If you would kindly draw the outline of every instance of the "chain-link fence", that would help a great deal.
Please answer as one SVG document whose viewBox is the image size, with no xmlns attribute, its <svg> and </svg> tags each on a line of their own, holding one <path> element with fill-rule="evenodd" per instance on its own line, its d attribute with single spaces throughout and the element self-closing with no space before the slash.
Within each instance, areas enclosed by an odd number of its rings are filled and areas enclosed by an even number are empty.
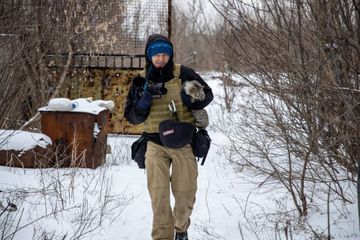
<svg viewBox="0 0 360 240">
<path fill-rule="evenodd" d="M 126 46 L 121 51 L 138 54 L 143 54 L 145 42 L 148 36 L 153 33 L 161 33 L 165 35 L 169 36 L 169 31 L 170 27 L 168 23 L 170 15 L 169 14 L 169 4 L 172 1 L 164 0 L 142 0 L 140 1 L 128 1 L 132 3 L 127 3 L 126 16 L 122 25 L 117 28 L 119 32 L 123 32 L 124 34 L 123 38 L 128 42 L 123 46 Z"/>
<path fill-rule="evenodd" d="M 53 59 L 49 62 L 51 66 L 61 64 L 63 61 L 54 60 L 54 56 L 66 55 L 69 51 L 69 43 L 75 55 L 92 56 L 101 56 L 97 60 L 84 58 L 74 61 L 74 65 L 84 63 L 89 66 L 99 63 L 118 67 L 116 61 L 121 62 L 122 60 L 107 59 L 103 57 L 116 55 L 131 56 L 142 55 L 147 37 L 153 33 L 160 33 L 169 36 L 170 28 L 170 10 L 171 0 L 92 0 L 88 1 L 82 0 L 0 0 L 0 34 L 18 35 L 23 42 L 29 37 L 37 36 L 42 49 Z M 14 22 L 19 23 L 14 26 Z"/>
</svg>

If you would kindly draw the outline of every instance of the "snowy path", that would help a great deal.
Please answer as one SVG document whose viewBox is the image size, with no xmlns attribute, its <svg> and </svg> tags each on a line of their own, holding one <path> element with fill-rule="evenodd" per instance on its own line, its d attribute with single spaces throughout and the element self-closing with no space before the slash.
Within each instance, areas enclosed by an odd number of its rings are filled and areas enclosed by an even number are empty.
<svg viewBox="0 0 360 240">
<path fill-rule="evenodd" d="M 222 143 L 216 141 L 221 139 L 212 134 L 213 140 L 213 146 L 206 162 L 204 166 L 199 165 L 199 173 L 197 198 L 192 217 L 192 224 L 189 230 L 190 239 L 225 239 L 232 240 L 241 239 L 237 223 L 240 216 L 240 210 L 238 206 L 238 202 L 248 195 L 250 186 L 241 182 L 234 174 L 230 166 L 227 166 L 225 162 L 218 157 L 216 153 L 217 149 L 216 145 Z M 127 189 L 127 193 L 134 196 L 132 203 L 124 210 L 119 219 L 110 226 L 106 235 L 111 239 L 125 239 L 129 240 L 150 239 L 151 225 L 152 215 L 150 201 L 146 186 L 146 175 L 144 171 L 137 168 L 136 163 L 132 163 L 128 166 L 118 166 L 113 169 L 114 186 L 116 186 L 120 189 Z"/>
</svg>

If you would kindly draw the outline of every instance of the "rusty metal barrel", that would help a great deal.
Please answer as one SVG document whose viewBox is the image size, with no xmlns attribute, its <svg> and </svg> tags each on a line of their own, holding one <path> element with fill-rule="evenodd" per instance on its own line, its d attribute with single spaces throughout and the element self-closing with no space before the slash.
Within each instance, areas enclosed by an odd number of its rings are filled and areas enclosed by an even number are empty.
<svg viewBox="0 0 360 240">
<path fill-rule="evenodd" d="M 79 107 L 79 109 L 68 111 L 55 111 L 48 107 L 45 107 L 38 110 L 41 112 L 41 127 L 42 133 L 50 137 L 53 143 L 54 155 L 54 165 L 58 167 L 78 167 L 91 168 L 93 169 L 105 163 L 106 158 L 109 112 L 106 108 L 100 107 L 90 110 L 85 111 Z"/>
</svg>

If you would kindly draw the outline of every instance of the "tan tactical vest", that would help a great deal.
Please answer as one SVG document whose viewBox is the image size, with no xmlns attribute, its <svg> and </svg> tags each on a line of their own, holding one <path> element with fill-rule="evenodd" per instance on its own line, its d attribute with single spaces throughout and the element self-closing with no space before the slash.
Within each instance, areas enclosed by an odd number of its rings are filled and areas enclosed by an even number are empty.
<svg viewBox="0 0 360 240">
<path fill-rule="evenodd" d="M 165 83 L 165 87 L 167 90 L 167 94 L 161 96 L 161 98 L 153 99 L 152 100 L 150 113 L 148 117 L 144 123 L 144 132 L 153 133 L 159 132 L 159 128 L 158 126 L 161 121 L 168 119 L 175 119 L 175 116 L 170 112 L 168 104 L 172 101 L 174 101 L 177 110 L 177 114 L 179 121 L 184 122 L 194 123 L 194 119 L 190 110 L 184 105 L 182 101 L 180 92 L 182 87 L 180 76 L 180 64 L 174 64 L 174 73 L 173 71 L 174 78 L 171 80 Z M 140 72 L 141 77 L 145 77 L 145 70 Z"/>
</svg>

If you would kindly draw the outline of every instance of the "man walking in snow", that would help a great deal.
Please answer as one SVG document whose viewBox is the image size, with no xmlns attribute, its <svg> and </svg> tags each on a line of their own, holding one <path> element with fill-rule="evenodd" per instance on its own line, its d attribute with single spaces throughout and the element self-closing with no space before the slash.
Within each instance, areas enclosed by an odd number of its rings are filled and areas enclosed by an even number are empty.
<svg viewBox="0 0 360 240">
<path fill-rule="evenodd" d="M 146 62 L 145 69 L 132 81 L 126 103 L 124 116 L 132 124 L 144 123 L 144 131 L 142 135 L 147 141 L 145 159 L 145 163 L 147 171 L 147 183 L 152 205 L 153 214 L 152 239 L 157 240 L 162 239 L 173 240 L 175 235 L 175 240 L 188 240 L 187 230 L 190 224 L 190 218 L 195 200 L 198 173 L 197 164 L 193 151 L 189 143 L 194 130 L 193 126 L 196 121 L 193 114 L 196 110 L 200 110 L 207 106 L 213 99 L 213 94 L 211 89 L 201 77 L 192 69 L 182 65 L 173 63 L 173 45 L 164 35 L 154 34 L 149 37 L 145 48 Z M 198 99 L 184 90 L 183 85 L 191 82 L 200 87 L 202 93 Z M 175 205 L 172 211 L 170 204 L 170 189 L 175 199 Z"/>
</svg>

